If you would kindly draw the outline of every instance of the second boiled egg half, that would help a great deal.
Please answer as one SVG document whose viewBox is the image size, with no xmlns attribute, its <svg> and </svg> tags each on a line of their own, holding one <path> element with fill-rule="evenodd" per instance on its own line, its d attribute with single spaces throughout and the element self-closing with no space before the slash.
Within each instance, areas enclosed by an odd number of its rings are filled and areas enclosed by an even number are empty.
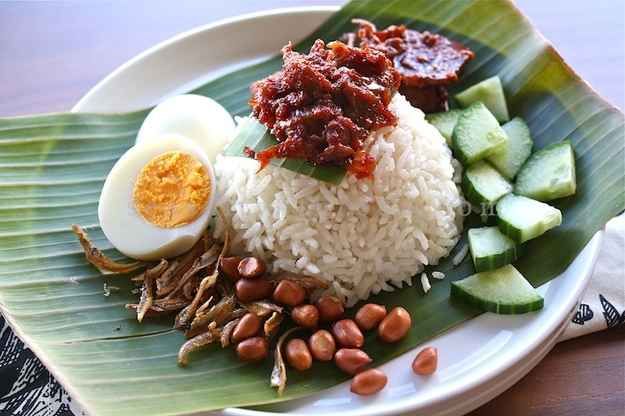
<svg viewBox="0 0 625 416">
<path fill-rule="evenodd" d="M 170 134 L 181 135 L 194 142 L 204 150 L 210 161 L 214 162 L 217 154 L 221 152 L 234 135 L 235 124 L 231 116 L 226 109 L 213 99 L 207 97 L 191 94 L 185 94 L 166 99 L 152 110 L 145 119 L 137 135 L 136 143 L 139 144 L 154 140 Z"/>
<path fill-rule="evenodd" d="M 215 197 L 215 177 L 212 166 L 212 161 L 230 139 L 234 130 L 234 123 L 226 110 L 213 100 L 208 99 L 210 104 L 199 111 L 195 105 L 206 101 L 194 98 L 206 98 L 197 96 L 179 96 L 168 100 L 154 109 L 147 117 L 138 135 L 136 144 L 119 159 L 107 177 L 100 196 L 98 212 L 101 227 L 108 240 L 121 252 L 130 257 L 142 260 L 155 260 L 177 256 L 189 250 L 199 239 L 207 227 L 213 210 Z M 209 122 L 216 119 L 220 121 L 213 124 Z M 194 97 L 189 100 L 181 97 Z"/>
</svg>

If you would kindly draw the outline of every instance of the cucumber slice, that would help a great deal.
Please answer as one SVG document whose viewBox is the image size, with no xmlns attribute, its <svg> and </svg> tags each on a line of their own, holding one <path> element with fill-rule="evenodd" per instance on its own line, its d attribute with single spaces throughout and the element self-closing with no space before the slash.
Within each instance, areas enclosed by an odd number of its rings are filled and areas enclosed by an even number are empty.
<svg viewBox="0 0 625 416">
<path fill-rule="evenodd" d="M 522 196 L 510 194 L 499 200 L 496 207 L 499 229 L 509 237 L 518 243 L 522 243 L 529 240 L 537 237 L 543 234 L 550 229 L 560 225 L 562 220 L 561 212 L 557 209 L 544 203 Z"/>
<path fill-rule="evenodd" d="M 521 118 L 517 117 L 502 126 L 502 127 L 509 139 L 506 146 L 501 150 L 487 158 L 495 168 L 508 179 L 512 180 L 529 157 L 531 153 L 533 145 L 529 128 Z"/>
<path fill-rule="evenodd" d="M 520 246 L 518 246 L 508 237 L 500 232 L 497 226 L 491 227 L 475 228 L 468 230 L 468 236 L 469 246 L 475 269 L 478 272 L 493 270 L 514 262 L 519 256 Z"/>
<path fill-rule="evenodd" d="M 451 139 L 454 128 L 457 122 L 458 118 L 462 111 L 463 110 L 457 109 L 454 109 L 444 112 L 435 113 L 426 115 L 426 120 L 436 128 L 446 140 L 447 144 L 451 146 Z"/>
<path fill-rule="evenodd" d="M 478 102 L 472 105 L 461 113 L 452 134 L 452 144 L 456 154 L 462 163 L 469 164 L 477 161 L 493 154 L 504 148 L 508 139 L 505 133 L 495 118 L 488 110 L 484 104 Z"/>
<path fill-rule="evenodd" d="M 544 304 L 544 299 L 512 265 L 507 265 L 496 270 L 478 273 L 461 280 L 451 282 L 451 297 L 476 305 L 485 311 L 501 314 L 521 314 L 542 309 Z"/>
<path fill-rule="evenodd" d="M 519 172 L 515 186 L 515 193 L 542 201 L 547 201 L 576 194 L 576 183 L 575 160 L 573 149 L 569 141 L 565 141 L 547 147 L 536 152 L 531 156 Z"/>
<path fill-rule="evenodd" d="M 495 204 L 499 199 L 512 191 L 513 187 L 498 171 L 485 161 L 478 161 L 466 169 L 463 176 L 463 190 L 467 199 L 471 202 L 478 205 L 485 203 L 489 205 Z"/>
<path fill-rule="evenodd" d="M 476 102 L 483 102 L 500 123 L 509 121 L 509 115 L 505 96 L 499 76 L 495 76 L 484 80 L 474 85 L 455 95 L 455 98 L 462 107 L 467 107 Z"/>
</svg>

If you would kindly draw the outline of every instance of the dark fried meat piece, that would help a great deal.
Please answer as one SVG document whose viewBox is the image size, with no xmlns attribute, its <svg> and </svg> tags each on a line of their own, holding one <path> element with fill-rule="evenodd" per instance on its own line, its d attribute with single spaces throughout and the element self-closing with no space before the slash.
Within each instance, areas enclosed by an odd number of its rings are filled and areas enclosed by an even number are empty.
<svg viewBox="0 0 625 416">
<path fill-rule="evenodd" d="M 417 87 L 403 86 L 400 89 L 400 93 L 405 96 L 408 101 L 414 106 L 426 113 L 434 113 L 448 110 L 448 91 L 444 86 L 436 85 L 434 86 Z"/>
<path fill-rule="evenodd" d="M 457 81 L 460 72 L 466 63 L 474 57 L 474 53 L 459 43 L 438 34 L 434 34 L 427 31 L 421 32 L 409 29 L 402 25 L 398 26 L 393 25 L 379 32 L 372 23 L 357 19 L 359 26 L 357 33 L 359 47 L 368 47 L 384 53 L 388 58 L 393 60 L 394 66 L 402 75 L 403 85 L 420 87 L 435 85 L 448 85 Z"/>
<path fill-rule="evenodd" d="M 409 29 L 402 25 L 392 25 L 383 30 L 379 30 L 370 22 L 360 19 L 354 19 L 354 23 L 358 24 L 358 32 L 345 34 L 343 38 L 355 46 L 375 49 L 383 53 L 393 61 L 394 66 L 402 76 L 402 87 L 400 91 L 415 106 L 426 112 L 446 111 L 447 107 L 447 86 L 457 81 L 462 70 L 466 63 L 474 57 L 474 53 L 459 43 L 451 40 L 441 35 L 431 33 L 427 31 L 421 32 Z"/>
</svg>

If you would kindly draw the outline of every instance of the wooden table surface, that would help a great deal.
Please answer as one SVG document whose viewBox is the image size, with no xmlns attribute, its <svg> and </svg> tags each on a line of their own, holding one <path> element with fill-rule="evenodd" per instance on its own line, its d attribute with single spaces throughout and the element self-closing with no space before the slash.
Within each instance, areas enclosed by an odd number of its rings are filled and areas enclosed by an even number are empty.
<svg viewBox="0 0 625 416">
<path fill-rule="evenodd" d="M 226 9 L 221 1 L 112 1 L 93 0 L 84 2 L 70 1 L 0 1 L 0 116 L 67 110 L 98 81 L 118 66 L 141 51 L 179 32 L 226 17 L 269 8 L 316 4 L 340 4 L 338 0 L 266 0 L 262 1 L 228 0 Z M 559 344 L 530 374 L 496 399 L 475 411 L 471 415 L 571 415 L 625 416 L 625 329 L 598 333 Z M 519 0 L 518 5 L 554 44 L 569 63 L 606 98 L 621 109 L 625 107 L 625 17 L 625 2 L 618 0 Z"/>
</svg>

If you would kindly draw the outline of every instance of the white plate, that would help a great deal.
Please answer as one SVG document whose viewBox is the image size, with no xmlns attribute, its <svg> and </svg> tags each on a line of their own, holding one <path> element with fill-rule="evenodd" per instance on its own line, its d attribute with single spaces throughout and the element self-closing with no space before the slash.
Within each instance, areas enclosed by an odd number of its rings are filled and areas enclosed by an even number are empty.
<svg viewBox="0 0 625 416">
<path fill-rule="evenodd" d="M 415 353 L 411 351 L 381 367 L 390 376 L 388 387 L 375 397 L 363 398 L 350 394 L 348 382 L 308 398 L 277 404 L 271 408 L 276 412 L 294 412 L 300 414 L 384 415 L 418 411 L 420 415 L 454 415 L 468 412 L 496 396 L 520 379 L 552 348 L 557 338 L 568 322 L 589 279 L 597 256 L 602 234 L 598 233 L 564 273 L 539 289 L 545 298 L 545 307 L 541 312 L 519 316 L 505 316 L 485 314 L 426 343 L 439 348 L 439 370 L 430 378 L 415 377 L 409 369 Z M 289 40 L 296 41 L 307 35 L 336 9 L 331 7 L 306 7 L 262 12 L 226 20 L 181 34 L 148 50 L 120 67 L 102 81 L 80 100 L 72 111 L 111 112 L 134 110 L 155 104 L 165 97 L 187 91 L 224 72 L 274 54 Z M 247 409 L 226 409 L 221 413 L 229 415 L 274 415 Z"/>
</svg>

